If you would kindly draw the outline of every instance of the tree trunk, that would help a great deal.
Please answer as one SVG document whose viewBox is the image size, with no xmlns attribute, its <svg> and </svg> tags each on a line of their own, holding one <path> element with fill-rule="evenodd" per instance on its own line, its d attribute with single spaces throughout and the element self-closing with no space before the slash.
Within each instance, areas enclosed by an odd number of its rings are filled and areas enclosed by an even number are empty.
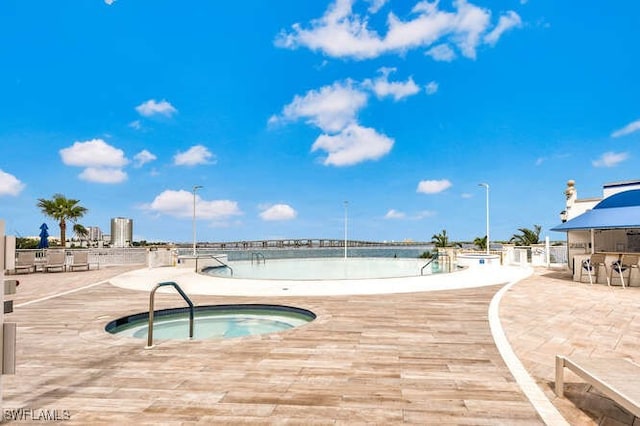
<svg viewBox="0 0 640 426">
<path fill-rule="evenodd" d="M 59 224 L 60 228 L 61 240 L 61 244 L 64 249 L 66 246 L 66 222 L 63 220 L 61 220 Z"/>
</svg>

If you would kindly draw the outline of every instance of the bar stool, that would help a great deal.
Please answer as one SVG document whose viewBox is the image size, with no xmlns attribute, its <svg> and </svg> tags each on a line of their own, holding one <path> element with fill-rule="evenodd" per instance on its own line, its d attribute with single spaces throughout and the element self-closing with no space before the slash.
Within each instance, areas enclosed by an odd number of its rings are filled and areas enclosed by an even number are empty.
<svg viewBox="0 0 640 426">
<path fill-rule="evenodd" d="M 612 267 L 609 280 L 613 280 L 613 273 L 614 271 L 618 273 L 621 283 L 621 284 L 624 289 L 625 285 L 624 278 L 625 272 L 629 280 L 631 276 L 631 272 L 632 268 L 638 268 L 639 255 L 622 254 L 620 260 L 612 262 Z"/>
<path fill-rule="evenodd" d="M 590 284 L 593 284 L 593 276 L 595 276 L 595 281 L 597 284 L 598 273 L 600 265 L 604 266 L 605 272 L 605 277 L 607 277 L 607 282 L 610 286 L 610 281 L 607 275 L 606 265 L 605 260 L 605 254 L 592 254 L 589 259 L 586 259 L 582 261 L 581 269 L 580 270 L 579 281 L 582 282 L 582 277 L 584 272 L 588 273 Z"/>
</svg>

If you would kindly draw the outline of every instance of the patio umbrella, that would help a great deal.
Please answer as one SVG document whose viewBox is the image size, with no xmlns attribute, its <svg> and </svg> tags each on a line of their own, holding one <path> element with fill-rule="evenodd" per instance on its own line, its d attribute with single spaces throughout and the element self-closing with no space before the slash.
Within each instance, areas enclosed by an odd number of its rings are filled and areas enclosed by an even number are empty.
<svg viewBox="0 0 640 426">
<path fill-rule="evenodd" d="M 43 249 L 43 248 L 47 248 L 49 247 L 48 238 L 49 234 L 48 233 L 48 226 L 44 222 L 40 227 L 41 232 L 40 233 L 40 241 L 38 245 L 38 248 Z"/>
</svg>

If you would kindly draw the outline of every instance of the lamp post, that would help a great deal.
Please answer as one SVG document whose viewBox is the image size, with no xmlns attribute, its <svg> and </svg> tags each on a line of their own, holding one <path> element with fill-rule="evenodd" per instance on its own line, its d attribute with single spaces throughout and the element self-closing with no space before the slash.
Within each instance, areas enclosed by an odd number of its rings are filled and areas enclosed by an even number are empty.
<svg viewBox="0 0 640 426">
<path fill-rule="evenodd" d="M 203 188 L 203 187 L 199 185 L 195 185 L 192 190 L 193 194 L 193 218 L 192 222 L 193 242 L 193 256 L 196 256 L 196 202 L 196 194 L 197 190 Z"/>
<path fill-rule="evenodd" d="M 348 243 L 347 236 L 347 231 L 348 217 L 347 213 L 348 209 L 348 201 L 344 201 L 344 258 L 347 259 L 347 241 Z"/>
<path fill-rule="evenodd" d="M 485 183 L 481 183 L 478 185 L 486 188 L 486 254 L 489 255 L 490 253 L 490 235 L 489 202 L 489 184 Z"/>
</svg>

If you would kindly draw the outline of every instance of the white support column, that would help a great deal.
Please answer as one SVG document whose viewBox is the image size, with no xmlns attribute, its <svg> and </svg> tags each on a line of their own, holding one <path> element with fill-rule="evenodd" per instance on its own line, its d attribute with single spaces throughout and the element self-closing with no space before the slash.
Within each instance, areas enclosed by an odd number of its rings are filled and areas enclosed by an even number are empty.
<svg viewBox="0 0 640 426">
<path fill-rule="evenodd" d="M 545 239 L 545 247 L 546 263 L 548 269 L 550 266 L 550 241 L 549 236 L 546 236 Z"/>
</svg>

